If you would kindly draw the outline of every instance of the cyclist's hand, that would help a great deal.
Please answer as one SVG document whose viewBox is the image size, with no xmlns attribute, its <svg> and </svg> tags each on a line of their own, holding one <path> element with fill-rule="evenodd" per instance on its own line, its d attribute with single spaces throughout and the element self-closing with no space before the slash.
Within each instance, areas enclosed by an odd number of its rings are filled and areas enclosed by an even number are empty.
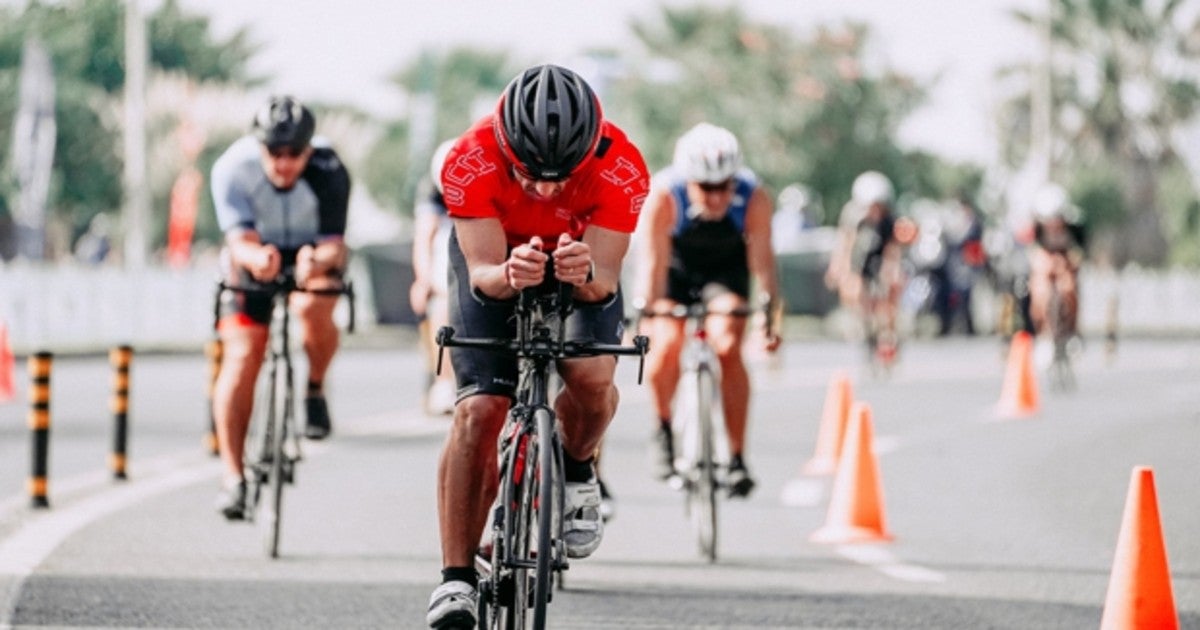
<svg viewBox="0 0 1200 630">
<path fill-rule="evenodd" d="M 315 249 L 310 245 L 303 245 L 297 252 L 295 269 L 294 273 L 296 282 L 298 286 L 303 287 L 315 274 L 316 267 L 315 258 Z"/>
<path fill-rule="evenodd" d="M 541 284 L 544 280 L 546 262 L 550 257 L 541 251 L 543 247 L 543 243 L 541 239 L 535 236 L 527 244 L 523 244 L 514 248 L 506 262 L 506 280 L 511 288 L 518 291 Z"/>
<path fill-rule="evenodd" d="M 258 250 L 252 258 L 246 262 L 245 267 L 254 278 L 261 282 L 271 282 L 280 274 L 282 261 L 280 251 L 273 245 L 265 244 L 260 246 Z"/>
<path fill-rule="evenodd" d="M 586 284 L 593 273 L 593 263 L 590 252 L 590 246 L 582 241 L 576 241 L 568 233 L 561 233 L 557 247 L 553 254 L 554 260 L 555 277 L 561 282 L 578 286 Z"/>
<path fill-rule="evenodd" d="M 776 333 L 772 331 L 772 332 L 763 336 L 763 347 L 766 352 L 773 353 L 777 351 L 782 346 L 782 338 Z"/>
</svg>

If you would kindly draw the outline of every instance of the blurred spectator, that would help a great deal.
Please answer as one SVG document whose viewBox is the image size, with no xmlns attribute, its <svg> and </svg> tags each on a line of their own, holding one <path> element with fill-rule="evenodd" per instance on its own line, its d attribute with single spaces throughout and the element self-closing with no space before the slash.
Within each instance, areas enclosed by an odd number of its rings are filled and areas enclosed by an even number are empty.
<svg viewBox="0 0 1200 630">
<path fill-rule="evenodd" d="M 823 214 L 819 198 L 814 191 L 801 184 L 793 184 L 784 188 L 778 196 L 777 208 L 772 218 L 772 247 L 776 253 L 787 253 L 799 251 L 802 246 L 801 232 L 819 225 Z"/>
<path fill-rule="evenodd" d="M 412 256 L 414 281 L 410 288 L 409 298 L 413 311 L 421 320 L 420 328 L 421 344 L 426 352 L 429 387 L 424 398 L 425 412 L 432 415 L 452 414 L 456 393 L 454 374 L 449 361 L 444 361 L 440 375 L 435 374 L 437 347 L 433 340 L 438 329 L 448 323 L 448 244 L 452 223 L 445 205 L 441 188 L 441 171 L 447 154 L 453 145 L 453 141 L 446 141 L 435 150 L 430 166 L 430 175 L 433 185 L 427 194 L 422 194 L 414 212 L 415 221 Z"/>
<path fill-rule="evenodd" d="M 91 265 L 99 265 L 104 263 L 111 250 L 111 220 L 107 214 L 99 213 L 93 217 L 86 232 L 76 241 L 74 255 L 79 262 Z"/>
<path fill-rule="evenodd" d="M 971 311 L 971 301 L 972 289 L 986 261 L 982 243 L 983 225 L 977 209 L 969 198 L 964 195 L 958 198 L 946 218 L 942 233 L 947 254 L 944 265 L 939 272 L 941 289 L 937 294 L 935 306 L 940 322 L 939 334 L 943 336 L 950 334 L 959 318 L 964 321 L 966 335 L 974 335 L 976 331 Z"/>
</svg>

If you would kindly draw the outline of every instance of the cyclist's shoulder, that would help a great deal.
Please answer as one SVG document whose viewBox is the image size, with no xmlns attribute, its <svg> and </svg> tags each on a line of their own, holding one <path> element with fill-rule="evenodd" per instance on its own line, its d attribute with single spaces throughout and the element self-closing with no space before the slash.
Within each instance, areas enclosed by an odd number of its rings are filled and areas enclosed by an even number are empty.
<svg viewBox="0 0 1200 630">
<path fill-rule="evenodd" d="M 219 179 L 227 183 L 231 182 L 241 177 L 252 176 L 265 176 L 261 163 L 259 143 L 253 136 L 246 135 L 233 142 L 213 163 L 212 172 L 214 183 Z"/>
<path fill-rule="evenodd" d="M 317 136 L 312 139 L 312 152 L 305 170 L 323 173 L 346 173 L 346 168 L 335 149 L 326 137 Z"/>
</svg>

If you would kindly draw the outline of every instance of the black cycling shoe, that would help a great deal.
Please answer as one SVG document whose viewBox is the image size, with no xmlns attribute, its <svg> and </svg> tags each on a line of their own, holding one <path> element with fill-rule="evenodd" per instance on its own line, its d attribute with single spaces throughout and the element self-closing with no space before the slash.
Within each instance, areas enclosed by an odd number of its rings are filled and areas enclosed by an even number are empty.
<svg viewBox="0 0 1200 630">
<path fill-rule="evenodd" d="M 215 504 L 216 508 L 228 521 L 245 520 L 247 487 L 246 482 L 243 480 L 231 487 L 223 487 L 219 490 Z"/>
<path fill-rule="evenodd" d="M 745 498 L 751 493 L 756 485 L 756 483 L 749 473 L 744 464 L 738 462 L 731 465 L 726 478 L 726 482 L 728 489 L 728 496 L 731 498 Z"/>
<path fill-rule="evenodd" d="M 312 440 L 322 440 L 331 433 L 331 422 L 326 401 L 323 396 L 313 396 L 305 398 L 306 416 L 305 437 Z"/>
<path fill-rule="evenodd" d="M 673 436 L 670 424 L 662 424 L 653 437 L 654 445 L 652 454 L 654 473 L 659 480 L 666 481 L 675 475 L 674 459 Z"/>
</svg>

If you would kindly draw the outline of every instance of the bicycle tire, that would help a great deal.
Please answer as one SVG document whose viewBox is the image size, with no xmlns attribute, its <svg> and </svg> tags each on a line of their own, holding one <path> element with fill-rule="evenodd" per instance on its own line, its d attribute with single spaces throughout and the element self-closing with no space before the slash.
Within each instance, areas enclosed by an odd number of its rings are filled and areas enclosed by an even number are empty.
<svg viewBox="0 0 1200 630">
<path fill-rule="evenodd" d="M 511 597 L 504 615 L 505 630 L 526 630 L 532 620 L 530 610 L 532 596 L 530 588 L 536 567 L 532 544 L 534 539 L 536 488 L 537 439 L 533 434 L 523 433 L 519 436 L 518 450 L 515 455 L 512 474 L 512 500 L 508 505 L 510 509 L 509 548 L 507 556 L 511 586 Z"/>
<path fill-rule="evenodd" d="M 555 515 L 562 509 L 556 510 L 556 506 L 561 505 L 560 498 L 555 496 L 555 489 L 559 487 L 557 481 L 560 471 L 552 437 L 555 427 L 555 416 L 546 408 L 535 409 L 534 415 L 538 438 L 532 441 L 537 451 L 537 469 L 534 475 L 538 500 L 534 507 L 537 524 L 536 572 L 534 579 L 533 626 L 534 630 L 543 630 L 547 622 L 547 608 L 552 590 L 554 563 L 554 542 L 560 539 L 559 532 L 554 531 Z"/>
<path fill-rule="evenodd" d="M 718 488 L 714 447 L 713 404 L 715 397 L 715 380 L 712 370 L 702 364 L 696 372 L 696 389 L 697 399 L 696 418 L 698 425 L 695 435 L 698 440 L 696 478 L 692 486 L 693 503 L 691 512 L 700 554 L 713 564 L 717 557 L 717 496 Z"/>
<path fill-rule="evenodd" d="M 274 420 L 271 427 L 270 452 L 270 464 L 267 476 L 267 500 L 265 507 L 264 518 L 261 522 L 264 550 L 268 557 L 274 559 L 279 557 L 279 546 L 281 530 L 283 489 L 286 484 L 283 473 L 286 456 L 285 449 L 290 416 L 293 412 L 291 401 L 291 367 L 285 362 L 282 370 L 273 369 L 273 396 L 272 405 Z"/>
<path fill-rule="evenodd" d="M 1052 286 L 1051 293 L 1047 302 L 1047 320 L 1050 330 L 1053 347 L 1053 357 L 1051 362 L 1050 377 L 1052 387 L 1059 391 L 1072 391 L 1075 386 L 1074 371 L 1068 347 L 1071 337 L 1069 331 L 1070 315 L 1064 299 L 1061 293 L 1057 288 Z"/>
</svg>

